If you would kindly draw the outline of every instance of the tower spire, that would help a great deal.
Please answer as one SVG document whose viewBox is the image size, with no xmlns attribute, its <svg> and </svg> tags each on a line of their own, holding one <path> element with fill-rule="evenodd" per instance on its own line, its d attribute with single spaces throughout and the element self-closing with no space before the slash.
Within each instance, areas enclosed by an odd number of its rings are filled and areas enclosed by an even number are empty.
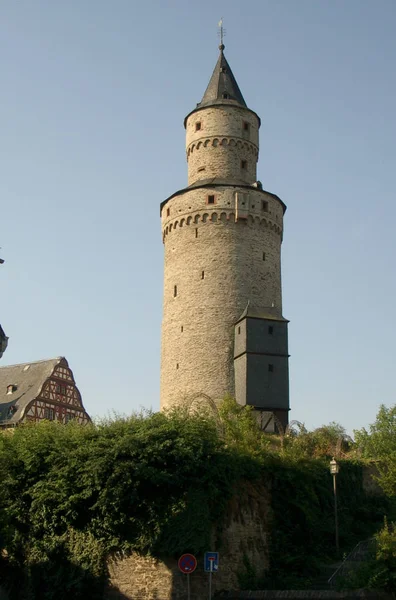
<svg viewBox="0 0 396 600">
<path fill-rule="evenodd" d="M 223 26 L 223 18 L 218 23 L 220 42 L 219 48 L 220 54 L 207 88 L 201 101 L 197 106 L 200 107 L 227 102 L 235 103 L 248 108 L 230 67 L 224 55 L 224 37 L 226 32 Z"/>
</svg>

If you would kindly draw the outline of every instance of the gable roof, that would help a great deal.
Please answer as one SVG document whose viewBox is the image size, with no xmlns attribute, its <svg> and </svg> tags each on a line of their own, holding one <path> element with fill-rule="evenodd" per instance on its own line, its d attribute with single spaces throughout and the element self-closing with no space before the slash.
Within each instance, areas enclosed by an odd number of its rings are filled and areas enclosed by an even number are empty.
<svg viewBox="0 0 396 600">
<path fill-rule="evenodd" d="M 51 376 L 56 366 L 61 363 L 68 367 L 68 363 L 64 357 L 57 357 L 52 359 L 0 367 L 0 421 L 6 421 L 11 424 L 18 422 L 23 417 L 27 407 L 40 393 L 44 382 Z M 17 386 L 12 394 L 7 394 L 7 387 L 11 385 Z M 10 419 L 9 409 L 13 406 L 17 408 Z"/>
</svg>

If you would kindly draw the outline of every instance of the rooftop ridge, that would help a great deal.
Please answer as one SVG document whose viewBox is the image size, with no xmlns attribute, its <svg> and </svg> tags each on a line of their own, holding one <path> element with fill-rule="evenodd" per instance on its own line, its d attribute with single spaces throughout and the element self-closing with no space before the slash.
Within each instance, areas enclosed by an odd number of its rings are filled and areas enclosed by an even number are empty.
<svg viewBox="0 0 396 600">
<path fill-rule="evenodd" d="M 61 360 L 65 358 L 66 357 L 61 356 L 57 356 L 52 358 L 44 359 L 28 362 L 9 364 L 11 365 L 4 365 L 0 366 L 0 370 L 12 367 L 20 366 L 24 366 L 42 363 L 49 362 L 57 360 Z"/>
</svg>

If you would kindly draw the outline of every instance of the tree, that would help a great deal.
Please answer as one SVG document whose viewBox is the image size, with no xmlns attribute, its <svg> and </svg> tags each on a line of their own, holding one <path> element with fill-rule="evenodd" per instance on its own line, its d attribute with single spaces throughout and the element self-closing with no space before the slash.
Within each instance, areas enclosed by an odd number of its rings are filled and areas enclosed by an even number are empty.
<svg viewBox="0 0 396 600">
<path fill-rule="evenodd" d="M 227 447 L 235 447 L 241 452 L 255 456 L 259 456 L 264 452 L 268 450 L 270 443 L 261 430 L 252 406 L 241 406 L 234 398 L 227 396 L 221 403 L 219 407 L 219 414 L 222 425 L 222 432 L 224 437 L 224 441 Z"/>
<path fill-rule="evenodd" d="M 341 453 L 346 454 L 350 449 L 353 442 L 346 432 L 345 428 L 340 424 L 332 421 L 329 425 L 325 425 L 310 432 L 303 427 L 292 435 L 287 439 L 286 452 L 296 458 L 317 458 L 324 457 L 328 458 Z"/>
<path fill-rule="evenodd" d="M 363 457 L 376 460 L 377 462 L 378 475 L 377 480 L 386 493 L 391 496 L 396 496 L 396 405 L 388 408 L 384 405 L 381 405 L 374 424 L 370 425 L 369 430 L 363 429 L 354 432 L 355 436 L 355 440 L 362 453 Z"/>
</svg>

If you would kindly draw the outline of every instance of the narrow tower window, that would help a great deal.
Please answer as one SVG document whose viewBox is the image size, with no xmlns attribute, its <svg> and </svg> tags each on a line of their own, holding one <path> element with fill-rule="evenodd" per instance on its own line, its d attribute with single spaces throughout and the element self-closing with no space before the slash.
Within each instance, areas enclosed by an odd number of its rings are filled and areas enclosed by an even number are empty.
<svg viewBox="0 0 396 600">
<path fill-rule="evenodd" d="M 177 295 L 177 285 L 174 285 L 174 297 L 178 296 Z"/>
<path fill-rule="evenodd" d="M 266 254 L 264 251 L 262 257 L 263 261 L 267 260 L 266 259 Z"/>
<path fill-rule="evenodd" d="M 208 195 L 207 200 L 207 204 L 215 204 L 215 195 Z"/>
<path fill-rule="evenodd" d="M 201 129 L 201 122 L 196 122 L 195 127 L 195 131 L 200 131 Z"/>
<path fill-rule="evenodd" d="M 264 212 L 268 212 L 268 201 L 264 200 L 262 202 L 262 209 Z"/>
<path fill-rule="evenodd" d="M 242 333 L 241 332 L 241 328 L 239 325 L 238 330 L 238 334 Z"/>
<path fill-rule="evenodd" d="M 268 370 L 269 372 L 273 372 L 274 370 L 274 365 L 272 364 L 268 364 Z"/>
<path fill-rule="evenodd" d="M 198 168 L 198 172 L 202 172 L 205 171 L 205 166 Z"/>
<path fill-rule="evenodd" d="M 223 93 L 222 95 L 223 99 L 229 99 L 229 94 L 227 93 Z"/>
<path fill-rule="evenodd" d="M 244 121 L 243 124 L 243 130 L 249 132 L 250 128 L 250 124 L 248 122 Z"/>
<path fill-rule="evenodd" d="M 170 216 L 170 208 L 167 208 L 167 213 L 166 211 L 167 216 Z"/>
<path fill-rule="evenodd" d="M 248 169 L 247 168 L 247 160 L 242 160 L 241 163 L 241 168 L 244 170 Z"/>
<path fill-rule="evenodd" d="M 201 274 L 201 279 L 203 280 L 205 278 L 205 274 L 203 270 Z"/>
<path fill-rule="evenodd" d="M 183 329 L 184 331 L 183 325 L 181 325 L 181 331 L 183 334 Z"/>
<path fill-rule="evenodd" d="M 269 326 L 268 329 L 268 331 L 269 335 L 273 335 L 273 326 Z"/>
<path fill-rule="evenodd" d="M 176 369 L 179 369 L 179 363 L 176 363 Z"/>
</svg>

